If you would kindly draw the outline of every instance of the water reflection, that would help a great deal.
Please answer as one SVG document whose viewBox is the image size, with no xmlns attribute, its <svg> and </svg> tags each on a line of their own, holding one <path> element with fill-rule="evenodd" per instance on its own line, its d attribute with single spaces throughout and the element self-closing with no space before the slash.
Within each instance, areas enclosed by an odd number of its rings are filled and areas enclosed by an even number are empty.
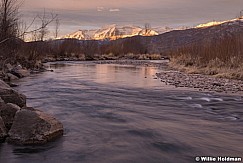
<svg viewBox="0 0 243 163">
<path fill-rule="evenodd" d="M 143 78 L 145 78 L 150 77 L 148 78 L 152 78 L 158 70 L 152 67 L 144 67 L 130 66 L 122 65 L 124 66 L 116 65 L 95 65 L 96 69 L 96 76 L 97 82 L 106 84 L 109 83 L 116 84 L 131 85 L 135 85 L 141 87 L 147 87 L 154 86 L 154 84 L 150 81 Z M 139 78 L 141 80 L 136 80 Z M 127 72 L 129 72 L 129 76 L 128 74 Z"/>
<path fill-rule="evenodd" d="M 157 68 L 151 67 L 136 66 L 130 65 L 126 65 L 104 64 L 93 64 L 92 62 L 88 64 L 84 62 L 81 67 L 78 62 L 73 63 L 68 62 L 67 64 L 59 63 L 55 63 L 50 65 L 51 70 L 52 69 L 56 69 L 57 74 L 58 73 L 62 73 L 63 68 L 66 70 L 70 70 L 67 75 L 71 77 L 77 76 L 74 78 L 79 77 L 85 75 L 85 76 L 87 80 L 92 79 L 92 81 L 94 81 L 98 83 L 108 84 L 128 86 L 143 87 L 152 87 L 158 85 L 158 82 L 154 82 L 147 79 L 151 79 L 155 78 L 155 75 L 158 70 Z M 83 73 L 85 70 L 85 74 Z"/>
</svg>

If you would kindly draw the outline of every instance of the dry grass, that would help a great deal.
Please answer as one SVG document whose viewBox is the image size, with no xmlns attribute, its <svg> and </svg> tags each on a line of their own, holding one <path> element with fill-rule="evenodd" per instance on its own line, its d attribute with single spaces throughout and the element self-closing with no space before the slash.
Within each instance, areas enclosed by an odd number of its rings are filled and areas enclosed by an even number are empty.
<svg viewBox="0 0 243 163">
<path fill-rule="evenodd" d="M 243 40 L 238 36 L 232 36 L 220 40 L 213 44 L 211 43 L 207 43 L 200 45 L 193 45 L 181 48 L 176 50 L 177 51 L 172 52 L 170 57 L 171 59 L 170 66 L 177 69 L 184 71 L 188 73 L 197 73 L 209 75 L 213 75 L 217 77 L 221 77 L 226 78 L 243 80 Z"/>
<path fill-rule="evenodd" d="M 138 58 L 140 60 L 160 60 L 161 59 L 161 55 L 159 54 L 140 54 Z"/>
</svg>

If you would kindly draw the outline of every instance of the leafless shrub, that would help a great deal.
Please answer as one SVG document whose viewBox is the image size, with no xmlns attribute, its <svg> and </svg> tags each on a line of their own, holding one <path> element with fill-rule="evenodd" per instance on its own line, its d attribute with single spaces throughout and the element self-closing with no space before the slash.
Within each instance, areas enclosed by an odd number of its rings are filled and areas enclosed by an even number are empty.
<svg viewBox="0 0 243 163">
<path fill-rule="evenodd" d="M 215 75 L 218 77 L 225 77 L 238 79 L 242 79 L 243 65 L 242 67 L 243 59 L 243 53 L 242 49 L 243 45 L 243 38 L 239 37 L 239 35 L 231 35 L 233 36 L 228 36 L 224 38 L 216 40 L 215 43 L 210 42 L 206 42 L 200 45 L 196 44 L 177 49 L 170 54 L 171 60 L 171 65 L 175 67 L 179 65 L 183 66 L 186 71 L 195 72 L 199 72 L 204 74 Z"/>
</svg>

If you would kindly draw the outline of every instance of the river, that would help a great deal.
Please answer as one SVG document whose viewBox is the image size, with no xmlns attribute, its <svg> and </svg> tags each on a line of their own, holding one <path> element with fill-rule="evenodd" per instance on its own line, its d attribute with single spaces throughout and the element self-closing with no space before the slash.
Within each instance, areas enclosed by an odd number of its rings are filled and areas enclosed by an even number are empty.
<svg viewBox="0 0 243 163">
<path fill-rule="evenodd" d="M 161 83 L 160 80 L 155 78 L 155 73 L 161 71 L 158 68 L 110 64 L 95 64 L 91 62 L 61 62 L 57 63 L 49 63 L 54 72 L 46 72 L 30 76 L 19 81 L 20 86 L 17 89 L 28 97 L 27 104 L 41 110 L 53 115 L 64 124 L 65 130 L 63 137 L 53 142 L 40 146 L 16 146 L 5 144 L 0 145 L 0 163 L 75 163 L 79 162 L 96 163 L 149 163 L 172 162 L 194 162 L 195 156 L 226 156 L 243 157 L 243 99 L 239 96 L 230 96 L 199 92 L 188 90 L 181 90 L 173 89 Z"/>
</svg>

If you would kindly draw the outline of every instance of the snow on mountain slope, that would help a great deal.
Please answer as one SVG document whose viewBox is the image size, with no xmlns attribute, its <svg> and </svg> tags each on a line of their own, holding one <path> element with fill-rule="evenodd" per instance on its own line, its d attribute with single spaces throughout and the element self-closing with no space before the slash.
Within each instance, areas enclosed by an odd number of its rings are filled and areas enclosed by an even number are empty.
<svg viewBox="0 0 243 163">
<path fill-rule="evenodd" d="M 63 36 L 62 39 L 65 38 L 73 38 L 81 40 L 105 40 L 103 39 L 114 40 L 116 39 L 130 37 L 138 35 L 145 36 L 152 36 L 157 35 L 160 33 L 152 29 L 148 29 L 146 30 L 140 27 L 132 26 L 124 26 L 110 25 L 97 30 L 80 30 L 70 34 Z"/>
<path fill-rule="evenodd" d="M 232 20 L 220 21 L 214 21 L 203 24 L 200 24 L 195 27 L 196 28 L 202 28 L 214 26 L 223 24 L 226 25 L 231 25 L 239 23 L 239 21 L 243 21 L 243 17 L 239 17 L 241 18 L 230 19 Z"/>
</svg>

